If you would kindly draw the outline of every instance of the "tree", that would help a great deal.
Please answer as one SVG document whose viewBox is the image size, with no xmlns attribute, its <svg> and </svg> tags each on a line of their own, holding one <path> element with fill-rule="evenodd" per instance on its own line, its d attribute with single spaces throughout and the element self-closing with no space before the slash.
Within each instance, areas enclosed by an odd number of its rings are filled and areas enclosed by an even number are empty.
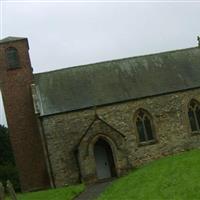
<svg viewBox="0 0 200 200">
<path fill-rule="evenodd" d="M 4 126 L 0 125 L 0 165 L 9 164 L 7 163 L 12 164 L 14 165 L 15 164 L 11 146 L 9 138 L 8 129 Z"/>
<path fill-rule="evenodd" d="M 10 140 L 9 139 L 9 135 L 8 128 L 7 128 L 4 126 L 0 125 L 0 181 L 3 182 L 4 185 L 8 179 L 12 182 L 16 190 L 20 190 L 19 180 L 18 176 L 18 172 L 15 165 L 15 161 L 11 146 Z"/>
</svg>

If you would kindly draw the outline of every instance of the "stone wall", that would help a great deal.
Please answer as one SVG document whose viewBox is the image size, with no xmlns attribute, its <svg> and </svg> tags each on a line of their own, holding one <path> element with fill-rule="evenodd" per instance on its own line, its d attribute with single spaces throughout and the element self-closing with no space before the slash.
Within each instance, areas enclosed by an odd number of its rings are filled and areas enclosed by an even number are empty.
<svg viewBox="0 0 200 200">
<path fill-rule="evenodd" d="M 104 134 L 108 137 L 113 138 L 117 144 L 117 140 L 122 140 L 120 137 L 114 138 L 115 133 L 117 135 L 117 131 L 125 135 L 124 139 L 117 151 L 113 152 L 121 161 L 117 163 L 117 168 L 121 168 L 122 173 L 117 174 L 120 176 L 130 169 L 164 156 L 173 154 L 194 148 L 200 148 L 200 134 L 192 135 L 191 132 L 187 114 L 187 107 L 190 100 L 194 98 L 200 102 L 200 89 L 195 89 L 182 92 L 153 97 L 132 101 L 104 106 L 97 108 L 97 113 L 99 117 L 113 127 L 110 129 L 116 130 L 116 133 L 108 131 L 105 134 L 105 129 L 100 130 L 100 126 L 92 131 L 87 132 L 88 128 L 95 119 L 95 113 L 94 109 L 88 109 L 62 114 L 49 116 L 43 118 L 43 124 L 47 141 L 50 158 L 56 185 L 58 186 L 79 182 L 83 175 L 80 169 L 83 164 L 78 160 L 77 149 L 80 148 L 80 141 L 88 134 L 96 136 L 99 134 Z M 157 142 L 150 145 L 139 145 L 138 140 L 138 136 L 134 121 L 134 115 L 139 108 L 142 108 L 148 111 L 152 115 Z M 91 171 L 94 166 L 88 164 L 88 170 Z M 122 158 L 124 155 L 124 161 Z"/>
</svg>

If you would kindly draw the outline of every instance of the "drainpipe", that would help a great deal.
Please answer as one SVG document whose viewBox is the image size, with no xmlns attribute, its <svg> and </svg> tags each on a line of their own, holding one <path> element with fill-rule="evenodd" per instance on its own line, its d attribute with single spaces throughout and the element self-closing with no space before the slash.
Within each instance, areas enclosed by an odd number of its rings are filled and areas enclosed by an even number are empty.
<svg viewBox="0 0 200 200">
<path fill-rule="evenodd" d="M 43 124 L 43 119 L 40 115 L 42 108 L 42 106 L 40 104 L 40 94 L 38 89 L 36 85 L 35 84 L 31 84 L 31 88 L 33 103 L 36 117 L 38 126 L 41 139 L 43 149 L 45 160 L 46 165 L 48 174 L 49 175 L 49 179 L 51 188 L 56 188 L 55 181 L 55 179 L 53 175 L 52 165 L 50 160 L 49 155 L 47 143 L 44 129 Z"/>
<path fill-rule="evenodd" d="M 42 144 L 44 152 L 45 159 L 46 163 L 47 169 L 49 176 L 51 188 L 56 188 L 54 175 L 53 174 L 52 165 L 49 157 L 49 153 L 47 144 L 46 137 L 44 133 L 44 129 L 43 125 L 42 118 L 37 117 L 37 119 L 39 127 L 39 131 L 41 136 Z"/>
</svg>

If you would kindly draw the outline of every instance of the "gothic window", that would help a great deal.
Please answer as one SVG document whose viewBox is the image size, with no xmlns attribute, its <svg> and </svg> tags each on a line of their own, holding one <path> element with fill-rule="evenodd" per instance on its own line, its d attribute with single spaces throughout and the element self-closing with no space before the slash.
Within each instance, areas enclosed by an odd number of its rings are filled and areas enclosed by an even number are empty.
<svg viewBox="0 0 200 200">
<path fill-rule="evenodd" d="M 192 132 L 199 131 L 200 131 L 200 106 L 198 102 L 194 100 L 191 100 L 189 106 L 188 111 L 188 115 L 191 128 Z"/>
<path fill-rule="evenodd" d="M 18 68 L 20 65 L 18 53 L 17 49 L 13 47 L 9 47 L 6 51 L 6 57 L 8 65 L 8 68 L 11 69 Z"/>
<path fill-rule="evenodd" d="M 152 120 L 148 113 L 145 111 L 141 109 L 137 112 L 136 121 L 136 125 L 139 138 L 139 142 L 148 142 L 153 141 L 155 140 L 153 130 L 152 124 Z"/>
</svg>

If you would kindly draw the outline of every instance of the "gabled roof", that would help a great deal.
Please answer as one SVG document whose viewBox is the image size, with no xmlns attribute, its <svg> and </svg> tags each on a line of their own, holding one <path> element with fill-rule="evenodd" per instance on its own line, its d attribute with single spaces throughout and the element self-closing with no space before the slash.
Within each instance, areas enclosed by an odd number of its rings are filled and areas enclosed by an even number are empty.
<svg viewBox="0 0 200 200">
<path fill-rule="evenodd" d="M 28 39 L 26 38 L 20 37 L 16 37 L 10 36 L 5 38 L 1 40 L 0 39 L 0 44 L 3 43 L 11 42 L 21 40 Z"/>
<path fill-rule="evenodd" d="M 98 125 L 94 123 L 99 122 L 100 122 L 100 123 L 113 131 L 119 135 L 117 136 L 119 136 L 125 139 L 126 136 L 122 133 L 107 122 L 100 117 L 99 116 L 97 113 L 94 117 L 93 121 L 92 121 L 82 136 L 79 141 L 77 145 L 77 147 L 79 146 L 82 141 L 88 133 L 92 128 L 92 127 Z M 96 133 L 98 132 L 92 131 L 92 133 Z"/>
<path fill-rule="evenodd" d="M 69 68 L 43 73 L 35 74 L 34 77 L 40 96 L 41 115 L 49 115 L 63 112 L 76 110 L 95 106 L 99 106 L 114 103 L 137 99 L 151 96 L 158 95 L 200 87 L 200 47 L 195 47 L 186 49 L 167 52 L 143 56 L 127 58 L 123 59 L 104 62 Z"/>
</svg>

